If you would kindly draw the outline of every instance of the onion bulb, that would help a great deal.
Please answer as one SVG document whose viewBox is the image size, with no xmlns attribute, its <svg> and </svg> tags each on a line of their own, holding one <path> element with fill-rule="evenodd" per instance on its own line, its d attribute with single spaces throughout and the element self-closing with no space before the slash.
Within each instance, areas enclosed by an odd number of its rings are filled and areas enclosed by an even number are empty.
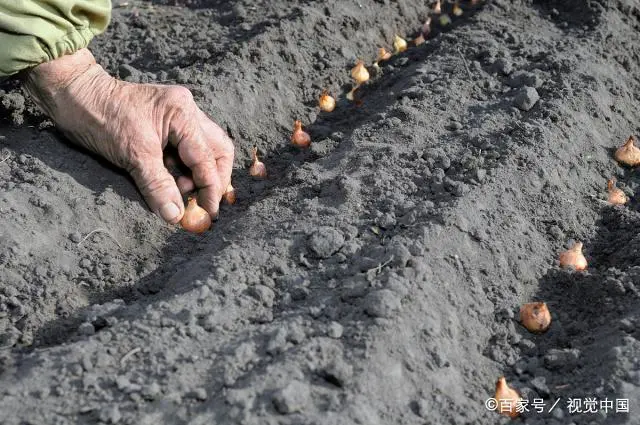
<svg viewBox="0 0 640 425">
<path fill-rule="evenodd" d="M 496 411 L 501 414 L 513 418 L 519 416 L 519 412 L 516 410 L 520 400 L 520 396 L 516 390 L 515 390 L 507 385 L 505 377 L 500 377 L 496 384 L 495 398 L 497 402 L 497 407 Z"/>
<path fill-rule="evenodd" d="M 551 315 L 545 302 L 533 302 L 524 304 L 520 308 L 520 321 L 526 329 L 533 333 L 543 333 L 548 330 L 551 323 Z"/>
<path fill-rule="evenodd" d="M 352 78 L 359 84 L 362 84 L 369 80 L 369 73 L 364 64 L 363 60 L 358 60 L 355 66 L 352 68 L 351 73 Z"/>
<path fill-rule="evenodd" d="M 377 56 L 376 63 L 387 60 L 391 58 L 392 54 L 389 52 L 383 47 L 379 47 L 378 50 L 378 54 Z"/>
<path fill-rule="evenodd" d="M 236 202 L 236 194 L 235 189 L 230 182 L 227 187 L 223 196 L 224 199 L 227 204 L 232 205 Z"/>
<path fill-rule="evenodd" d="M 259 178 L 266 178 L 267 172 L 265 164 L 258 159 L 257 152 L 257 147 L 252 148 L 252 163 L 249 169 L 249 173 L 252 177 Z"/>
<path fill-rule="evenodd" d="M 614 156 L 617 161 L 621 163 L 632 167 L 640 165 L 640 150 L 635 145 L 635 140 L 634 136 L 630 136 L 625 143 L 625 144 L 618 148 L 615 153 Z"/>
<path fill-rule="evenodd" d="M 319 98 L 319 106 L 322 111 L 327 112 L 331 112 L 335 109 L 336 103 L 335 99 L 329 94 L 327 90 L 324 90 Z"/>
<path fill-rule="evenodd" d="M 448 14 L 442 14 L 439 18 L 440 25 L 444 27 L 445 26 L 449 25 L 451 23 L 451 19 Z"/>
<path fill-rule="evenodd" d="M 397 54 L 406 51 L 408 46 L 406 40 L 405 40 L 396 34 L 394 37 L 393 46 L 394 44 L 395 53 Z"/>
<path fill-rule="evenodd" d="M 435 4 L 433 5 L 432 9 L 432 13 L 436 14 L 440 14 L 441 12 L 441 1 L 439 0 L 437 0 Z"/>
<path fill-rule="evenodd" d="M 616 181 L 615 177 L 610 178 L 607 183 L 608 195 L 608 202 L 614 205 L 624 205 L 628 200 L 626 194 L 620 189 L 616 187 Z"/>
<path fill-rule="evenodd" d="M 300 120 L 295 120 L 294 125 L 294 129 L 291 138 L 292 144 L 297 147 L 304 148 L 308 147 L 311 143 L 311 139 L 308 133 L 302 130 L 302 124 Z"/>
<path fill-rule="evenodd" d="M 212 221 L 210 216 L 206 210 L 198 205 L 196 198 L 189 197 L 185 212 L 180 223 L 185 230 L 195 233 L 202 233 L 208 230 L 211 226 Z"/>
<path fill-rule="evenodd" d="M 463 10 L 462 9 L 459 5 L 458 2 L 456 2 L 453 7 L 452 12 L 455 16 L 460 16 L 463 14 Z"/>
<path fill-rule="evenodd" d="M 569 249 L 561 253 L 559 257 L 560 266 L 564 268 L 573 268 L 579 271 L 587 269 L 587 262 L 582 252 L 583 244 L 582 242 L 575 242 L 573 246 Z"/>
</svg>

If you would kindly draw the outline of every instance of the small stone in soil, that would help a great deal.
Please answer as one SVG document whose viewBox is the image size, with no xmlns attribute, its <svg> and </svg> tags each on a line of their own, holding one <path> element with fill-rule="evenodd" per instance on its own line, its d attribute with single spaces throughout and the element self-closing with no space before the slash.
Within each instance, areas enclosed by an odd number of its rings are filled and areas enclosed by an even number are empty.
<svg viewBox="0 0 640 425">
<path fill-rule="evenodd" d="M 311 234 L 308 240 L 308 246 L 311 252 L 315 254 L 319 258 L 328 258 L 342 247 L 345 241 L 345 239 L 341 232 L 333 228 L 324 226 Z"/>
<path fill-rule="evenodd" d="M 397 223 L 396 217 L 394 213 L 390 212 L 391 213 L 385 213 L 376 219 L 375 221 L 381 228 L 386 229 L 392 229 Z"/>
<path fill-rule="evenodd" d="M 525 86 L 536 88 L 540 87 L 543 81 L 540 77 L 534 74 L 527 71 L 515 71 L 510 77 L 508 83 L 511 87 L 518 88 Z"/>
<path fill-rule="evenodd" d="M 452 131 L 458 130 L 462 128 L 462 124 L 460 122 L 456 121 L 451 121 L 446 125 L 446 129 Z"/>
<path fill-rule="evenodd" d="M 119 406 L 108 406 L 104 407 L 100 410 L 99 417 L 100 421 L 109 424 L 115 424 L 119 423 L 122 418 L 121 414 L 118 407 Z"/>
<path fill-rule="evenodd" d="M 132 66 L 127 64 L 122 64 L 118 69 L 118 73 L 121 79 L 132 82 L 137 82 L 140 80 L 140 76 L 141 72 Z"/>
<path fill-rule="evenodd" d="M 201 401 L 205 401 L 207 398 L 207 393 L 205 389 L 200 387 L 201 388 L 197 388 L 193 391 L 192 396 L 197 400 Z"/>
<path fill-rule="evenodd" d="M 293 380 L 283 388 L 279 389 L 274 395 L 272 401 L 277 411 L 282 414 L 288 414 L 301 411 L 308 405 L 310 398 L 310 390 L 307 384 L 299 381 Z"/>
<path fill-rule="evenodd" d="M 544 363 L 546 368 L 551 370 L 560 369 L 565 369 L 570 370 L 576 367 L 580 353 L 579 349 L 550 349 L 544 357 Z"/>
<path fill-rule="evenodd" d="M 497 71 L 505 75 L 510 75 L 513 71 L 513 65 L 511 61 L 505 58 L 500 58 L 495 61 L 494 66 Z"/>
<path fill-rule="evenodd" d="M 420 417 L 426 419 L 429 415 L 429 404 L 425 399 L 419 398 L 421 399 L 416 400 L 411 403 L 411 408 L 414 413 Z"/>
<path fill-rule="evenodd" d="M 365 304 L 365 310 L 367 314 L 373 317 L 377 317 L 388 318 L 392 316 L 394 312 L 400 309 L 401 305 L 400 299 L 396 295 L 395 293 L 389 290 L 384 289 L 369 293 L 365 298 L 364 302 Z"/>
<path fill-rule="evenodd" d="M 262 303 L 265 307 L 269 308 L 273 307 L 273 303 L 274 301 L 275 295 L 274 291 L 270 288 L 266 286 L 262 285 L 256 285 L 248 289 L 248 293 L 254 298 Z"/>
<path fill-rule="evenodd" d="M 156 398 L 160 395 L 161 391 L 161 388 L 158 383 L 154 382 L 152 382 L 152 383 L 145 386 L 142 390 L 142 394 L 144 398 L 148 400 L 152 400 Z"/>
<path fill-rule="evenodd" d="M 540 395 L 545 396 L 549 395 L 549 389 L 546 383 L 546 379 L 543 377 L 536 377 L 530 381 L 530 384 Z"/>
<path fill-rule="evenodd" d="M 329 324 L 327 331 L 327 335 L 332 338 L 337 339 L 341 338 L 343 334 L 343 326 L 339 323 L 334 321 Z"/>
<path fill-rule="evenodd" d="M 391 264 L 395 267 L 405 267 L 408 262 L 412 256 L 408 248 L 404 244 L 400 243 L 393 243 L 388 249 L 388 254 L 393 257 L 392 263 Z"/>
<path fill-rule="evenodd" d="M 278 354 L 284 351 L 287 343 L 287 332 L 285 328 L 280 328 L 273 334 L 268 343 L 266 349 L 267 353 L 274 355 Z"/>
<path fill-rule="evenodd" d="M 85 322 L 79 326 L 78 331 L 80 334 L 88 336 L 96 334 L 95 333 L 95 329 L 94 327 L 91 323 Z"/>
<path fill-rule="evenodd" d="M 321 376 L 328 382 L 339 387 L 344 387 L 350 380 L 353 374 L 353 368 L 342 359 L 338 358 L 323 368 L 321 372 Z"/>
<path fill-rule="evenodd" d="M 514 99 L 514 105 L 521 110 L 528 111 L 537 103 L 540 98 L 538 93 L 536 89 L 532 87 L 525 87 L 520 90 Z"/>
<path fill-rule="evenodd" d="M 287 334 L 287 341 L 291 342 L 294 344 L 299 344 L 305 340 L 306 336 L 306 332 L 304 328 L 301 324 L 297 323 L 293 323 L 289 328 Z"/>
</svg>

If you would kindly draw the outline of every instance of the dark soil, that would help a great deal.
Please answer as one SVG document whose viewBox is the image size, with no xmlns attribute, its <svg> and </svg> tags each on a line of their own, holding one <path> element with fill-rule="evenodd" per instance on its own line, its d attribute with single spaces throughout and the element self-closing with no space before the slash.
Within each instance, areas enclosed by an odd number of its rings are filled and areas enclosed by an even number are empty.
<svg viewBox="0 0 640 425">
<path fill-rule="evenodd" d="M 530 424 L 640 424 L 640 204 L 632 194 L 640 190 L 638 171 L 617 166 L 611 154 L 631 134 L 640 134 L 640 5 L 637 0 L 592 1 L 493 0 L 474 7 L 463 1 L 464 14 L 444 29 L 437 24 L 427 42 L 389 60 L 360 92 L 358 106 L 343 98 L 350 87 L 349 71 L 358 57 L 372 63 L 379 45 L 389 45 L 395 33 L 413 39 L 430 9 L 424 2 L 391 1 L 130 1 L 115 10 L 109 32 L 93 41 L 91 49 L 103 67 L 127 81 L 173 83 L 190 87 L 198 104 L 235 139 L 237 156 L 233 176 L 240 202 L 223 208 L 213 230 L 199 237 L 165 225 L 148 211 L 131 180 L 120 171 L 68 144 L 10 80 L 0 91 L 0 424 L 39 424 L 492 424 L 510 421 L 484 408 L 499 375 L 530 400 L 543 398 L 546 411 L 526 413 L 515 422 Z M 516 320 L 520 303 L 546 300 L 554 318 L 549 332 L 530 335 Z M 568 398 L 629 399 L 629 412 L 568 413 Z M 559 269 L 556 257 L 574 240 L 583 241 L 590 266 L 584 273 Z M 271 176 L 265 181 L 252 181 L 246 171 L 252 146 L 258 146 Z M 314 139 L 311 149 L 300 152 L 288 142 L 294 119 L 301 119 Z M 613 175 L 632 200 L 625 208 L 606 205 L 606 181 Z M 336 112 L 320 114 L 315 103 L 323 88 L 340 95 Z"/>
</svg>

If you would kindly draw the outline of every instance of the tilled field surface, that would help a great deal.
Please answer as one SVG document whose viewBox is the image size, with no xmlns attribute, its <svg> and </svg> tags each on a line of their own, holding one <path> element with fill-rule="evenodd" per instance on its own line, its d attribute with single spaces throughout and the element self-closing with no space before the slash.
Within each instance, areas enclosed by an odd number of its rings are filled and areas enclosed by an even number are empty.
<svg viewBox="0 0 640 425">
<path fill-rule="evenodd" d="M 233 180 L 238 192 L 238 204 L 224 207 L 212 231 L 199 237 L 161 223 L 148 209 L 126 175 L 66 143 L 11 82 L 0 87 L 0 410 L 0 424 L 251 424 L 490 424 L 510 422 L 484 406 L 501 375 L 528 400 L 543 399 L 543 413 L 530 407 L 516 422 L 530 424 L 640 424 L 640 205 L 633 194 L 640 191 L 639 172 L 616 164 L 612 151 L 640 129 L 640 5 L 639 1 L 513 1 L 461 2 L 464 13 L 444 28 L 435 20 L 427 42 L 383 62 L 352 104 L 343 96 L 351 87 L 349 71 L 359 57 L 372 64 L 378 46 L 389 45 L 395 33 L 412 39 L 430 12 L 429 4 L 406 1 L 164 1 L 131 1 L 116 8 L 110 29 L 90 46 L 101 65 L 127 81 L 186 85 L 201 108 L 232 135 L 237 151 Z M 532 335 L 517 322 L 519 305 L 539 299 L 548 303 L 554 321 L 546 334 Z M 582 241 L 589 266 L 583 273 L 559 268 L 557 258 L 575 241 Z M 289 140 L 294 119 L 301 119 L 314 140 L 309 150 L 294 149 Z M 606 182 L 613 175 L 632 201 L 623 208 L 606 204 Z M 267 180 L 255 181 L 246 174 L 254 144 L 270 172 Z M 325 87 L 339 98 L 334 113 L 319 113 L 316 99 Z M 569 398 L 597 399 L 597 413 L 570 413 Z M 628 414 L 616 404 L 628 399 Z"/>
</svg>

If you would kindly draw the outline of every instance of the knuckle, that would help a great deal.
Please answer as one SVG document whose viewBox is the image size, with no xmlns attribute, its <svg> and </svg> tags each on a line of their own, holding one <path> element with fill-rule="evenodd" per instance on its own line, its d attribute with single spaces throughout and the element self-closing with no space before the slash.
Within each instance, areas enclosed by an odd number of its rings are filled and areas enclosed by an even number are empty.
<svg viewBox="0 0 640 425">
<path fill-rule="evenodd" d="M 185 87 L 181 86 L 172 86 L 167 89 L 166 96 L 167 100 L 173 105 L 181 107 L 185 107 L 193 103 L 193 96 L 190 90 Z"/>
</svg>

